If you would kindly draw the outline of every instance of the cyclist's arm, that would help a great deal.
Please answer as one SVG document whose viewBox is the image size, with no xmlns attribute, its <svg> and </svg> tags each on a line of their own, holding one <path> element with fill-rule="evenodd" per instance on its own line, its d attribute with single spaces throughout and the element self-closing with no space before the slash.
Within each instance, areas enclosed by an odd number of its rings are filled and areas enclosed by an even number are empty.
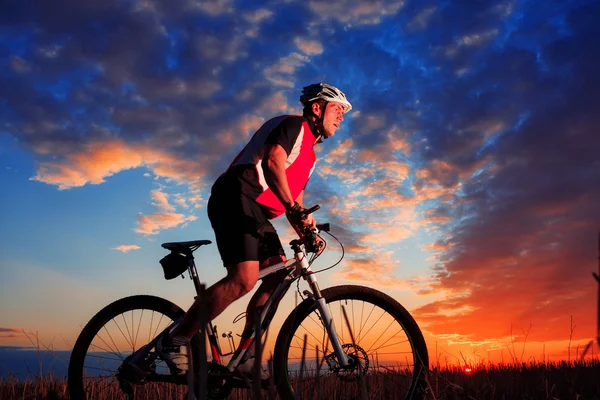
<svg viewBox="0 0 600 400">
<path fill-rule="evenodd" d="M 316 221 L 312 214 L 309 214 L 306 218 L 305 226 L 306 224 L 306 226 L 311 228 L 312 229 L 316 227 Z M 304 190 L 302 190 L 296 200 L 297 203 L 303 208 L 304 208 L 303 198 L 304 192 Z"/>
<path fill-rule="evenodd" d="M 266 182 L 269 187 L 287 210 L 293 206 L 295 201 L 292 196 L 289 187 L 285 170 L 285 165 L 287 157 L 287 153 L 281 145 L 277 144 L 268 144 L 266 147 L 264 156 L 261 164 Z"/>
<path fill-rule="evenodd" d="M 304 208 L 303 198 L 304 190 L 302 190 L 296 200 L 300 206 Z"/>
</svg>

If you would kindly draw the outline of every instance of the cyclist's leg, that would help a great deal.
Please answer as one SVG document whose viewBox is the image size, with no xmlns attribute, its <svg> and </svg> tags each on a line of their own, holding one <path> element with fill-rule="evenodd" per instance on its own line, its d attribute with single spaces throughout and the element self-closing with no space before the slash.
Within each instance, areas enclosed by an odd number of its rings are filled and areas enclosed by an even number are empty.
<svg viewBox="0 0 600 400">
<path fill-rule="evenodd" d="M 273 274 L 264 278 L 261 284 L 248 303 L 247 311 L 247 315 L 251 315 L 252 312 L 259 307 L 262 307 L 267 301 L 277 286 L 287 274 L 287 272 L 280 274 Z M 260 270 L 275 264 L 286 261 L 285 256 L 275 256 L 260 264 Z M 251 321 L 246 321 L 246 327 L 250 322 Z"/>
<path fill-rule="evenodd" d="M 219 315 L 232 303 L 253 289 L 258 279 L 259 261 L 245 261 L 239 263 L 227 266 L 228 275 L 210 287 L 206 289 L 203 302 L 198 296 L 195 300 L 183 319 L 173 332 L 172 336 L 175 338 L 182 337 L 190 339 L 201 327 L 201 321 L 199 317 L 202 311 L 201 306 L 204 305 L 207 307 L 206 316 L 208 321 L 214 320 Z"/>
<path fill-rule="evenodd" d="M 261 312 L 263 307 L 278 285 L 285 277 L 289 271 L 282 270 L 275 274 L 265 277 L 257 290 L 249 301 L 246 313 L 246 322 L 242 336 L 244 337 L 255 330 L 253 328 L 257 314 Z M 262 269 L 286 260 L 284 251 L 279 238 L 275 229 L 270 222 L 266 221 L 261 227 L 259 231 L 260 245 L 259 250 L 260 268 Z M 248 357 L 254 355 L 254 343 L 248 350 Z M 256 338 L 261 338 L 262 332 L 256 334 Z M 245 342 L 242 339 L 240 346 Z"/>
<path fill-rule="evenodd" d="M 227 269 L 227 276 L 206 290 L 204 296 L 204 303 L 207 307 L 206 315 L 209 321 L 213 320 L 233 302 L 253 289 L 257 281 L 259 268 L 259 251 L 260 241 L 258 231 L 266 219 L 258 204 L 244 195 L 220 189 L 212 192 L 208 205 L 208 215 L 215 233 L 216 243 L 224 265 Z M 201 324 L 199 317 L 201 310 L 201 299 L 196 299 L 180 324 L 173 332 L 172 337 L 192 337 L 199 329 Z"/>
</svg>

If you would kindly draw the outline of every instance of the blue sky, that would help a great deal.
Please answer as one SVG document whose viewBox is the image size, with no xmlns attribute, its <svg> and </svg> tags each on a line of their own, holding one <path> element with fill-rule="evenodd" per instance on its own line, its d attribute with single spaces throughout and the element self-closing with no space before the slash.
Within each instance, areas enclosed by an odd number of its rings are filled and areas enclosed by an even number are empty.
<svg viewBox="0 0 600 400">
<path fill-rule="evenodd" d="M 394 296 L 414 314 L 430 344 L 441 343 L 449 354 L 475 348 L 493 357 L 510 341 L 510 327 L 533 327 L 527 342 L 536 356 L 545 343 L 559 357 L 565 356 L 572 315 L 578 325 L 573 338 L 584 344 L 594 332 L 595 287 L 591 274 L 596 268 L 600 195 L 599 82 L 598 2 L 491 1 L 487 2 L 431 1 L 244 2 L 229 0 L 60 2 L 10 2 L 0 17 L 0 177 L 5 195 L 0 197 L 0 329 L 0 345 L 28 345 L 20 330 L 38 331 L 46 341 L 72 343 L 86 320 L 108 302 L 128 294 L 149 293 L 164 296 L 186 308 L 191 303 L 192 287 L 188 281 L 163 282 L 158 260 L 164 255 L 160 242 L 214 238 L 205 211 L 211 185 L 263 122 L 278 114 L 298 114 L 301 87 L 321 80 L 342 88 L 354 107 L 336 134 L 319 146 L 317 170 L 307 188 L 307 203 L 319 203 L 318 221 L 329 221 L 348 250 L 342 265 L 322 275 L 323 286 L 344 282 L 372 285 Z M 224 275 L 215 245 L 199 249 L 203 278 L 210 284 Z M 274 222 L 285 244 L 293 237 L 285 221 Z M 323 268 L 336 261 L 339 252 L 330 240 L 332 250 L 320 263 Z M 222 316 L 227 322 L 243 308 L 238 304 Z"/>
</svg>

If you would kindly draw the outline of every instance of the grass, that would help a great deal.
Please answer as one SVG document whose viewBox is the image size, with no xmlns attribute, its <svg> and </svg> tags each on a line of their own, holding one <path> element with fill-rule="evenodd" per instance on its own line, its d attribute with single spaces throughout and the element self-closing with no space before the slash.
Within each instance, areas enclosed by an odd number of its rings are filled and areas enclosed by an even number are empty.
<svg viewBox="0 0 600 400">
<path fill-rule="evenodd" d="M 600 399 L 600 360 L 591 361 L 499 364 L 482 364 L 468 367 L 472 370 L 467 373 L 464 367 L 433 367 L 429 373 L 430 393 L 429 398 L 440 400 L 463 399 L 489 400 L 530 399 L 560 400 L 573 399 L 583 400 Z M 23 381 L 15 378 L 0 379 L 0 400 L 49 399 L 69 400 L 66 378 L 49 375 L 45 377 L 31 377 Z M 374 379 L 369 382 L 369 387 L 366 395 L 367 399 L 387 399 L 394 400 L 398 398 L 392 387 L 386 383 L 387 378 L 383 375 L 378 379 Z M 158 387 L 148 385 L 137 388 L 136 399 L 160 400 L 169 398 L 168 394 L 160 392 Z M 115 399 L 119 389 L 114 383 L 111 387 L 98 388 L 97 393 L 103 392 L 103 396 L 95 396 L 96 399 Z M 250 390 L 235 390 L 229 398 L 233 400 L 240 399 L 258 399 Z M 262 398 L 271 398 L 263 390 Z M 357 398 L 361 398 L 357 392 Z"/>
</svg>

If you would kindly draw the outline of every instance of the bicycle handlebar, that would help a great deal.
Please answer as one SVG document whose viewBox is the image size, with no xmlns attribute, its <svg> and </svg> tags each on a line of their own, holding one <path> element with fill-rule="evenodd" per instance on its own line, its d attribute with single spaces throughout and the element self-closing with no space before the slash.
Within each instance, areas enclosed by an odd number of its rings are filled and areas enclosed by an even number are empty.
<svg viewBox="0 0 600 400">
<path fill-rule="evenodd" d="M 330 223 L 325 223 L 323 224 L 317 224 L 315 229 L 305 228 L 302 232 L 303 240 L 305 247 L 308 252 L 318 252 L 321 248 L 321 246 L 318 246 L 316 240 L 319 232 L 324 231 L 328 232 L 330 229 Z M 306 216 L 320 209 L 320 205 L 315 205 L 303 211 L 303 214 Z"/>
</svg>

